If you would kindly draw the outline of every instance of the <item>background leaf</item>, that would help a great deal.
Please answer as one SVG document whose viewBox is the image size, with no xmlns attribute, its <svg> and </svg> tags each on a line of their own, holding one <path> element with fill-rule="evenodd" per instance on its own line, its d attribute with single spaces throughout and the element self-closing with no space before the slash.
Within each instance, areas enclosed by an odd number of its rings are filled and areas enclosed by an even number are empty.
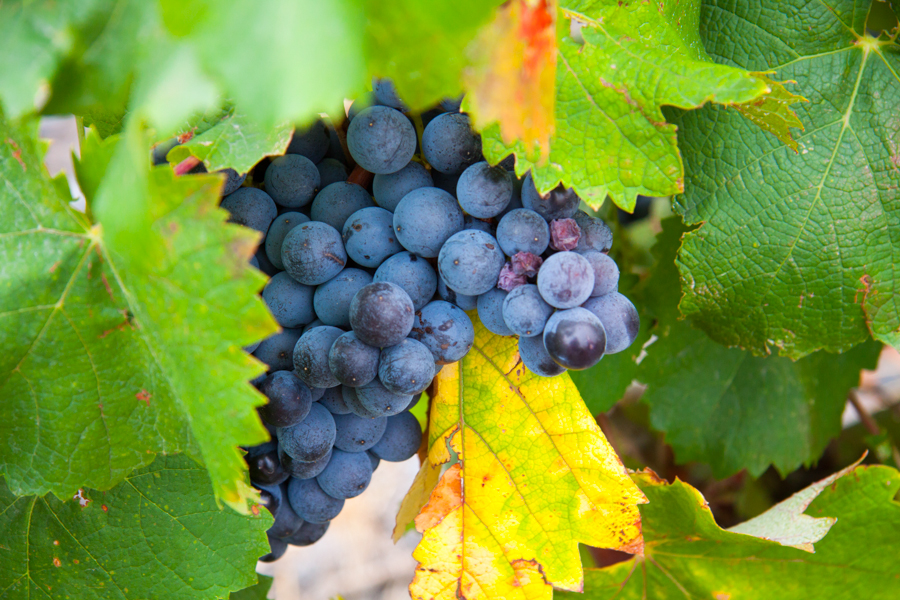
<svg viewBox="0 0 900 600">
<path fill-rule="evenodd" d="M 0 551 L 0 595 L 4 599 L 32 598 L 42 595 L 93 600 L 158 598 L 189 599 L 218 598 L 257 581 L 253 570 L 257 556 L 267 552 L 265 529 L 273 522 L 269 516 L 246 517 L 218 509 L 205 469 L 185 457 L 161 457 L 148 467 L 131 473 L 119 485 L 105 493 L 81 491 L 78 497 L 62 501 L 52 497 L 16 497 L 0 484 L 0 531 L 3 541 Z"/>
<path fill-rule="evenodd" d="M 577 545 L 578 541 L 596 546 L 636 550 L 640 548 L 640 526 L 635 505 L 644 499 L 628 479 L 624 469 L 566 375 L 548 379 L 529 374 L 519 360 L 515 338 L 494 336 L 477 323 L 475 345 L 462 362 L 445 366 L 436 378 L 430 418 L 430 462 L 435 465 L 450 461 L 448 442 L 460 460 L 445 472 L 415 524 L 425 535 L 413 555 L 420 562 L 411 588 L 412 598 L 512 598 L 551 597 L 551 587 L 580 590 L 582 578 Z"/>
<path fill-rule="evenodd" d="M 687 223 L 704 225 L 687 237 L 678 258 L 686 295 L 680 309 L 715 340 L 760 354 L 776 351 L 797 359 L 818 349 L 842 351 L 870 337 L 895 344 L 900 336 L 900 310 L 896 269 L 900 224 L 900 197 L 897 193 L 900 139 L 895 125 L 900 117 L 900 48 L 896 43 L 856 37 L 862 33 L 868 4 L 842 0 L 819 2 L 765 0 L 756 5 L 710 0 L 704 5 L 702 30 L 708 51 L 723 62 L 758 71 L 777 71 L 777 78 L 797 80 L 796 88 L 810 101 L 796 108 L 806 130 L 798 139 L 801 151 L 797 155 L 729 109 L 712 106 L 685 114 L 677 120 L 687 176 L 685 195 L 675 203 Z M 785 31 L 796 32 L 788 43 L 780 39 Z"/>
<path fill-rule="evenodd" d="M 900 529 L 900 506 L 893 500 L 900 486 L 900 473 L 890 467 L 859 467 L 822 491 L 806 512 L 809 516 L 838 518 L 830 532 L 815 545 L 815 554 L 746 535 L 724 531 L 717 526 L 702 496 L 692 487 L 679 481 L 670 485 L 651 474 L 637 474 L 635 479 L 649 499 L 649 504 L 641 508 L 645 542 L 645 555 L 607 568 L 587 570 L 584 596 L 564 595 L 566 599 L 585 598 L 589 600 L 610 599 L 624 600 L 646 598 L 725 598 L 735 600 L 764 597 L 797 600 L 818 596 L 839 599 L 866 598 L 875 600 L 896 598 L 900 591 L 900 571 L 892 553 L 883 550 L 892 546 Z"/>
<path fill-rule="evenodd" d="M 666 432 L 666 440 L 674 448 L 680 462 L 695 460 L 709 463 L 717 477 L 724 477 L 745 468 L 757 477 L 772 464 L 783 474 L 817 459 L 830 439 L 839 433 L 848 391 L 859 384 L 860 369 L 876 367 L 880 344 L 869 342 L 840 355 L 819 352 L 798 361 L 777 357 L 755 357 L 746 351 L 724 348 L 685 320 L 679 320 L 677 306 L 682 291 L 673 259 L 686 229 L 675 217 L 666 220 L 653 252 L 658 261 L 639 296 L 653 309 L 657 322 L 650 333 L 658 339 L 646 348 L 647 355 L 638 368 L 637 379 L 648 385 L 642 400 L 650 406 L 651 422 L 654 428 Z"/>
</svg>

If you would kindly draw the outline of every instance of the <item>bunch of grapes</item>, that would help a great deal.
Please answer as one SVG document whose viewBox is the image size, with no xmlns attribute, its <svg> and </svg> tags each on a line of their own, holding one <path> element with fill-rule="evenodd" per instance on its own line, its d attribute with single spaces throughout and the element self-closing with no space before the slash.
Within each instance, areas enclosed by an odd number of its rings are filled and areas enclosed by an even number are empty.
<svg viewBox="0 0 900 600">
<path fill-rule="evenodd" d="M 513 156 L 492 167 L 482 156 L 481 141 L 456 101 L 420 115 L 421 136 L 388 82 L 377 82 L 374 95 L 356 101 L 347 113 L 345 143 L 357 169 L 349 178 L 341 138 L 323 121 L 295 134 L 285 155 L 256 166 L 248 183 L 236 173 L 229 173 L 222 205 L 231 213 L 231 220 L 262 232 L 266 236 L 252 262 L 272 277 L 261 295 L 283 330 L 250 349 L 270 370 L 253 383 L 269 400 L 259 411 L 274 440 L 246 450 L 250 476 L 276 520 L 268 533 L 272 552 L 262 559 L 277 560 L 289 544 L 307 545 L 319 540 L 347 500 L 364 492 L 379 461 L 403 461 L 415 455 L 423 436 L 418 420 L 409 412 L 443 366 L 463 359 L 474 343 L 474 327 L 467 312 L 476 311 L 484 326 L 498 336 L 517 335 L 520 357 L 529 370 L 546 378 L 595 365 L 603 355 L 624 350 L 637 337 L 638 316 L 631 302 L 617 292 L 619 270 L 608 254 L 613 237 L 607 224 L 579 209 L 580 198 L 562 185 L 542 196 L 528 174 L 520 181 L 513 172 Z"/>
</svg>

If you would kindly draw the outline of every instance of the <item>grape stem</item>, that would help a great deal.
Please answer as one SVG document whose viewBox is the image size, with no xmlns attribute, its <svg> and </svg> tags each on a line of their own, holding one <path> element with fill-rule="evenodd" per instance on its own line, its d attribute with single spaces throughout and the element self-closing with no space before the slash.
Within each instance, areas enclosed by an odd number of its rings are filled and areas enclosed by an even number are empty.
<svg viewBox="0 0 900 600">
<path fill-rule="evenodd" d="M 193 156 L 190 156 L 177 164 L 174 168 L 175 175 L 183 175 L 187 173 L 201 162 L 199 159 Z"/>
</svg>

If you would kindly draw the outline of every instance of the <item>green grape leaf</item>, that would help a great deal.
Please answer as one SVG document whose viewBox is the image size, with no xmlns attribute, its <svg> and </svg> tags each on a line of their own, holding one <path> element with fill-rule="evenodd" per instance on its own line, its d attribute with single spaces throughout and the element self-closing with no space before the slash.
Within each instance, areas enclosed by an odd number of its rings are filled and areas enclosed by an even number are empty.
<svg viewBox="0 0 900 600">
<path fill-rule="evenodd" d="M 272 522 L 266 511 L 254 518 L 218 509 L 205 469 L 184 456 L 159 457 L 151 466 L 130 473 L 119 485 L 104 493 L 80 489 L 75 497 L 62 501 L 51 495 L 16 497 L 0 482 L 0 591 L 0 597 L 10 600 L 41 597 L 91 600 L 165 598 L 192 600 L 220 598 L 256 582 L 254 567 L 258 556 L 268 552 L 265 531 Z"/>
<path fill-rule="evenodd" d="M 821 491 L 805 512 L 808 517 L 836 519 L 828 534 L 815 544 L 814 553 L 748 535 L 722 530 L 716 523 L 703 497 L 696 489 L 680 481 L 668 485 L 649 472 L 633 476 L 650 501 L 641 507 L 645 547 L 643 555 L 607 568 L 586 570 L 584 595 L 560 594 L 567 600 L 619 600 L 706 598 L 718 600 L 738 600 L 756 598 L 777 598 L 781 600 L 805 600 L 809 598 L 891 600 L 900 595 L 900 568 L 895 558 L 896 535 L 900 527 L 900 505 L 894 500 L 900 487 L 900 473 L 890 467 L 858 467 Z"/>
<path fill-rule="evenodd" d="M 186 450 L 205 461 L 218 497 L 241 511 L 252 492 L 245 483 L 245 468 L 237 446 L 261 442 L 268 437 L 253 409 L 264 400 L 247 382 L 264 369 L 240 349 L 277 329 L 257 294 L 265 279 L 247 264 L 259 234 L 225 223 L 226 213 L 216 208 L 221 180 L 213 176 L 174 178 L 171 169 L 149 169 L 148 142 L 136 129 L 100 142 L 89 134 L 78 169 L 95 222 L 69 208 L 68 201 L 47 178 L 29 131 L 0 120 L 0 201 L 5 215 L 0 226 L 0 258 L 7 267 L 0 273 L 0 419 L 0 437 L 8 441 L 1 470 L 13 494 L 55 494 L 61 498 L 71 497 L 78 488 L 108 489 L 123 480 L 129 471 L 150 463 L 156 453 Z"/>
<path fill-rule="evenodd" d="M 204 122 L 203 126 L 189 129 L 192 136 L 188 141 L 171 149 L 167 156 L 167 160 L 177 163 L 191 156 L 199 158 L 210 172 L 229 167 L 241 173 L 245 173 L 263 157 L 283 154 L 291 139 L 293 128 L 290 123 L 284 123 L 273 128 L 263 126 L 244 115 L 235 112 L 234 108 L 229 108 L 211 122 Z"/>
<path fill-rule="evenodd" d="M 165 137 L 194 113 L 215 107 L 224 97 L 235 102 L 245 116 L 267 129 L 285 122 L 307 123 L 321 113 L 341 114 L 343 98 L 356 96 L 369 87 L 371 75 L 394 77 L 401 95 L 413 109 L 423 109 L 448 95 L 459 95 L 463 70 L 468 61 L 465 49 L 491 15 L 497 2 L 439 0 L 426 5 L 410 0 L 388 3 L 358 0 L 282 2 L 278 0 L 205 0 L 142 2 L 99 0 L 60 3 L 45 1 L 0 4 L 0 102 L 12 119 L 32 111 L 84 114 L 123 113 L 126 108 L 136 118 L 144 119 Z M 111 128 L 100 127 L 105 135 L 113 132 Z"/>
<path fill-rule="evenodd" d="M 536 184 L 542 192 L 561 182 L 574 188 L 591 206 L 598 207 L 609 194 L 618 205 L 631 212 L 637 195 L 664 196 L 683 191 L 683 170 L 677 147 L 675 126 L 667 124 L 661 110 L 662 105 L 694 108 L 710 101 L 732 104 L 752 101 L 768 91 L 765 83 L 747 71 L 711 62 L 699 41 L 698 22 L 700 0 L 665 0 L 661 2 L 599 2 L 586 0 L 563 2 L 558 27 L 555 118 L 556 132 L 551 144 L 548 161 L 539 160 L 539 153 L 527 151 L 523 142 L 505 145 L 496 124 L 483 132 L 484 155 L 493 163 L 515 150 L 517 174 L 531 169 Z M 572 20 L 581 26 L 578 37 L 569 35 Z"/>
<path fill-rule="evenodd" d="M 250 587 L 234 592 L 229 595 L 229 600 L 266 600 L 268 593 L 272 586 L 272 578 L 260 574 L 258 578 L 258 583 Z"/>
<path fill-rule="evenodd" d="M 687 230 L 676 216 L 663 221 L 663 229 L 652 252 L 658 263 L 639 293 L 639 304 L 647 302 L 657 320 L 650 332 L 654 341 L 646 346 L 646 356 L 639 366 L 636 378 L 648 386 L 642 399 L 650 406 L 651 426 L 666 433 L 666 440 L 674 449 L 679 461 L 702 461 L 710 464 L 716 477 L 724 477 L 745 468 L 755 477 L 772 464 L 783 474 L 817 459 L 830 439 L 841 431 L 841 416 L 849 390 L 859 384 L 860 370 L 876 366 L 880 344 L 869 342 L 840 355 L 818 352 L 795 362 L 785 357 L 756 357 L 744 350 L 724 348 L 680 317 L 677 306 L 682 293 L 679 278 L 673 259 Z"/>
<path fill-rule="evenodd" d="M 751 4 L 708 1 L 702 14 L 707 50 L 723 62 L 758 71 L 776 71 L 779 79 L 791 79 L 809 100 L 796 109 L 806 131 L 796 139 L 801 150 L 796 154 L 732 110 L 714 106 L 686 113 L 677 120 L 687 176 L 685 193 L 675 204 L 687 223 L 703 225 L 687 236 L 677 259 L 686 291 L 680 310 L 718 342 L 763 354 L 775 351 L 797 359 L 819 349 L 841 352 L 871 337 L 900 347 L 900 282 L 894 265 L 900 260 L 900 139 L 897 125 L 900 115 L 900 46 L 894 41 L 862 37 L 867 3 L 839 0 L 810 3 L 803 0 L 766 0 Z M 781 40 L 787 31 L 794 32 L 789 43 Z"/>
</svg>

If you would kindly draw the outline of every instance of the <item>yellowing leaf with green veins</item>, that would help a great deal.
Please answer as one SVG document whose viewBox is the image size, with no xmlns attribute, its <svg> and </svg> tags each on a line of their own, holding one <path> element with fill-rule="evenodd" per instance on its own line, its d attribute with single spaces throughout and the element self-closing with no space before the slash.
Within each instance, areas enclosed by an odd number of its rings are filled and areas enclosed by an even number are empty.
<svg viewBox="0 0 900 600">
<path fill-rule="evenodd" d="M 612 2 L 592 0 L 561 0 L 557 29 L 557 55 L 555 113 L 555 136 L 550 145 L 548 162 L 521 143 L 505 144 L 497 126 L 489 127 L 483 134 L 484 153 L 492 163 L 516 151 L 516 170 L 520 175 L 531 168 L 538 189 L 549 190 L 560 181 L 574 188 L 590 205 L 598 208 L 609 194 L 620 207 L 631 211 L 637 195 L 664 196 L 683 191 L 683 168 L 676 141 L 675 125 L 667 124 L 661 110 L 662 105 L 693 109 L 709 101 L 732 104 L 748 102 L 765 94 L 769 87 L 747 70 L 715 63 L 707 56 L 700 41 L 698 23 L 701 0 L 664 0 L 660 2 Z"/>
<path fill-rule="evenodd" d="M 435 467 L 451 460 L 450 448 L 460 460 L 443 474 L 415 524 L 424 536 L 413 556 L 420 562 L 410 589 L 413 599 L 438 598 L 551 598 L 553 588 L 581 590 L 582 574 L 578 543 L 637 552 L 642 546 L 637 504 L 646 500 L 630 479 L 567 375 L 544 379 L 527 371 L 518 358 L 516 338 L 495 336 L 476 323 L 475 343 L 462 362 L 445 366 L 435 380 L 435 393 L 430 409 L 428 462 Z"/>
<path fill-rule="evenodd" d="M 0 433 L 4 445 L 2 471 L 13 494 L 52 494 L 69 499 L 81 487 L 106 490 L 120 482 L 132 470 L 149 464 L 157 453 L 188 452 L 205 463 L 218 498 L 244 511 L 251 492 L 238 446 L 259 443 L 268 437 L 253 408 L 265 400 L 246 382 L 264 369 L 241 348 L 277 330 L 257 293 L 265 279 L 248 264 L 259 234 L 224 222 L 228 214 L 218 208 L 219 176 L 174 177 L 170 169 L 149 169 L 149 141 L 134 128 L 101 142 L 89 134 L 78 168 L 92 217 L 70 210 L 67 198 L 48 180 L 29 130 L 10 125 L 0 117 L 0 265 Z"/>
<path fill-rule="evenodd" d="M 900 472 L 885 466 L 857 467 L 826 486 L 815 485 L 800 493 L 808 504 L 803 514 L 832 526 L 822 538 L 815 539 L 814 553 L 750 535 L 720 529 L 701 494 L 689 485 L 678 480 L 672 484 L 660 480 L 652 473 L 640 473 L 633 476 L 650 501 L 641 508 L 645 544 L 643 555 L 607 568 L 586 570 L 584 595 L 560 594 L 564 600 L 682 600 L 686 599 L 733 600 L 807 600 L 814 597 L 832 600 L 894 600 L 900 596 L 900 566 L 896 553 L 896 541 L 900 526 L 900 505 L 895 499 L 900 488 Z"/>
<path fill-rule="evenodd" d="M 557 60 L 555 25 L 557 12 L 555 2 L 544 0 L 516 0 L 507 3 L 497 11 L 494 21 L 482 30 L 472 52 L 474 56 L 473 65 L 466 70 L 467 90 L 467 109 L 472 116 L 476 127 L 480 129 L 498 121 L 501 138 L 508 145 L 519 139 L 529 153 L 536 145 L 544 159 L 549 153 L 550 139 L 554 132 L 554 109 Z"/>
</svg>

